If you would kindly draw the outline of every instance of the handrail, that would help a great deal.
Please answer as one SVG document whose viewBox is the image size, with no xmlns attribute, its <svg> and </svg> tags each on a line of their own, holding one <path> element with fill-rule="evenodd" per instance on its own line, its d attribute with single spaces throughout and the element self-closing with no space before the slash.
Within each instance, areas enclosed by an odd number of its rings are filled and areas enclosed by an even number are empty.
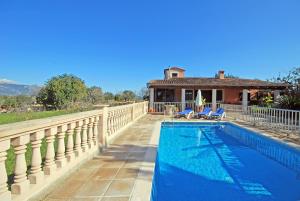
<svg viewBox="0 0 300 201">
<path fill-rule="evenodd" d="M 30 120 L 19 122 L 0 125 L 0 141 L 7 139 L 7 137 L 11 138 L 16 136 L 19 133 L 25 133 L 40 129 L 51 127 L 51 126 L 59 124 L 64 124 L 77 120 L 81 120 L 94 115 L 100 115 L 102 114 L 102 110 L 91 110 L 93 111 L 77 112 L 79 113 L 67 114 L 58 116 L 39 119 Z"/>
</svg>

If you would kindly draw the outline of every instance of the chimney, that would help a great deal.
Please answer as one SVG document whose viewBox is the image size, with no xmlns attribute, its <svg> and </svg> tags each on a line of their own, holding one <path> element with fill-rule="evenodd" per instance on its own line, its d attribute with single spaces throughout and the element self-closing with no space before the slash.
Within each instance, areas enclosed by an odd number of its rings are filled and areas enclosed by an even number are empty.
<svg viewBox="0 0 300 201">
<path fill-rule="evenodd" d="M 225 78 L 224 71 L 225 70 L 219 70 L 218 75 L 219 79 L 224 79 Z"/>
</svg>

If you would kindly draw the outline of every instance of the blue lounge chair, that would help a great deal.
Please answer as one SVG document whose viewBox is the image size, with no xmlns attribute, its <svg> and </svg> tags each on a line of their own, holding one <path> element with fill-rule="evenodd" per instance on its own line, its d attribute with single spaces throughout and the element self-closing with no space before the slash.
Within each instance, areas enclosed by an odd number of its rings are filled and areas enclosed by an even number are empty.
<svg viewBox="0 0 300 201">
<path fill-rule="evenodd" d="M 191 116 L 191 114 L 192 116 L 194 112 L 192 108 L 186 108 L 184 111 L 180 112 L 179 111 L 176 115 L 176 117 L 183 117 L 190 118 Z"/>
<path fill-rule="evenodd" d="M 201 118 L 202 117 L 209 117 L 210 116 L 212 112 L 211 108 L 207 107 L 205 107 L 202 112 L 197 113 L 197 117 Z"/>
<path fill-rule="evenodd" d="M 223 108 L 218 108 L 216 112 L 212 113 L 211 116 L 213 118 L 220 119 L 221 120 L 226 117 L 226 114 Z"/>
</svg>

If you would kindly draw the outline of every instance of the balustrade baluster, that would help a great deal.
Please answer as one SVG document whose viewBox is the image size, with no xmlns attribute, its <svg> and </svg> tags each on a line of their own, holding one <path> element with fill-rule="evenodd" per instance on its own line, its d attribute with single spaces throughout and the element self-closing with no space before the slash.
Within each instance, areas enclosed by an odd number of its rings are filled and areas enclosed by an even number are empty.
<svg viewBox="0 0 300 201">
<path fill-rule="evenodd" d="M 67 125 L 67 131 L 66 133 L 68 138 L 67 139 L 66 153 L 66 157 L 68 161 L 69 162 L 70 162 L 75 158 L 74 147 L 74 141 L 73 137 L 76 124 L 77 123 L 71 123 Z"/>
<path fill-rule="evenodd" d="M 26 148 L 27 148 L 26 144 L 30 142 L 29 134 L 12 139 L 12 144 L 14 148 L 16 156 L 15 161 L 14 178 L 14 182 L 12 186 L 11 187 L 12 194 L 23 194 L 28 190 L 29 186 L 29 181 L 27 178 L 27 173 L 26 175 L 27 167 L 25 157 Z"/>
<path fill-rule="evenodd" d="M 43 169 L 46 176 L 47 175 L 52 175 L 54 171 L 55 173 L 56 168 L 55 161 L 55 153 L 54 146 L 55 136 L 57 133 L 57 127 L 53 127 L 53 128 L 48 129 L 45 131 L 47 147 L 46 153 L 45 164 Z"/>
<path fill-rule="evenodd" d="M 11 193 L 12 192 L 8 191 L 7 179 L 8 180 L 6 169 L 5 162 L 7 158 L 7 151 L 10 147 L 10 140 L 0 141 L 0 196 L 1 200 L 7 200 L 7 201 L 11 200 Z"/>
<path fill-rule="evenodd" d="M 66 163 L 65 148 L 65 137 L 67 129 L 67 125 L 61 125 L 63 126 L 58 126 L 58 134 L 57 132 L 58 145 L 56 157 L 56 163 L 58 168 L 62 168 L 65 164 Z"/>
<path fill-rule="evenodd" d="M 94 118 L 89 118 L 88 129 L 88 137 L 87 141 L 89 149 L 93 148 L 92 147 L 92 145 L 93 141 L 92 143 L 93 133 L 93 126 Z"/>
<path fill-rule="evenodd" d="M 45 135 L 45 131 L 43 130 L 31 134 L 30 139 L 31 137 L 32 155 L 31 169 L 30 171 L 29 180 L 31 184 L 37 184 L 41 183 L 44 179 L 44 174 L 42 171 L 41 165 L 42 165 L 41 151 L 40 149 L 42 141 Z"/>
<path fill-rule="evenodd" d="M 74 149 L 76 156 L 76 157 L 80 157 L 81 156 L 83 151 L 82 152 L 81 143 L 81 133 L 82 129 L 83 121 L 79 120 L 81 121 L 77 121 L 76 123 L 75 134 L 75 142 Z"/>
<path fill-rule="evenodd" d="M 82 149 L 84 153 L 87 151 L 87 132 L 88 126 L 87 128 L 88 120 L 89 119 L 85 119 L 83 120 L 82 133 L 82 143 L 81 141 L 82 145 Z"/>
<path fill-rule="evenodd" d="M 99 120 L 100 120 L 99 116 L 95 116 L 97 117 L 94 117 L 93 130 L 93 139 L 92 137 L 93 145 L 96 146 L 97 144 L 98 135 L 99 133 L 98 131 L 99 127 L 98 129 L 99 125 Z"/>
</svg>

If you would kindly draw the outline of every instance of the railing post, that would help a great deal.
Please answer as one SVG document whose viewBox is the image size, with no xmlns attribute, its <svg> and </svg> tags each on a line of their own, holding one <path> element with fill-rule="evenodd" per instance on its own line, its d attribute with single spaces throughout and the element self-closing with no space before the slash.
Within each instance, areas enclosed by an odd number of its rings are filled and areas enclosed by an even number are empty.
<svg viewBox="0 0 300 201">
<path fill-rule="evenodd" d="M 89 149 L 92 149 L 92 147 L 93 141 L 92 143 L 93 137 L 93 133 L 94 129 L 93 128 L 94 122 L 94 118 L 89 118 L 88 129 L 88 136 L 87 134 L 88 138 L 87 141 Z"/>
<path fill-rule="evenodd" d="M 11 200 L 11 193 L 12 192 L 8 191 L 7 180 L 7 174 L 5 164 L 5 162 L 7 158 L 7 151 L 10 147 L 10 140 L 0 141 L 0 200 L 9 201 Z"/>
<path fill-rule="evenodd" d="M 81 134 L 83 122 L 84 121 L 80 120 L 76 122 L 75 135 L 75 142 L 74 149 L 76 156 L 76 157 L 80 157 L 82 155 L 81 140 Z"/>
<path fill-rule="evenodd" d="M 93 142 L 94 147 L 95 146 L 97 145 L 97 140 L 99 132 L 98 134 L 99 119 L 99 116 L 95 116 L 97 117 L 94 117 L 93 130 L 93 140 L 92 138 Z"/>
<path fill-rule="evenodd" d="M 76 125 L 75 123 L 71 123 L 67 125 L 68 129 L 67 127 L 67 131 L 66 133 L 68 138 L 67 139 L 66 153 L 66 157 L 69 163 L 70 162 L 75 158 L 74 148 L 73 150 L 74 146 L 74 138 L 73 140 L 74 130 Z"/>
<path fill-rule="evenodd" d="M 46 153 L 45 165 L 43 170 L 44 170 L 45 175 L 52 175 L 56 170 L 57 169 L 55 163 L 55 154 L 54 145 L 55 135 L 57 132 L 57 127 L 52 127 L 54 128 L 47 129 L 45 133 L 46 135 L 47 150 Z"/>
<path fill-rule="evenodd" d="M 11 185 L 12 194 L 22 194 L 29 189 L 29 181 L 27 178 L 27 173 L 26 175 L 27 168 L 25 156 L 26 148 L 27 148 L 26 144 L 29 143 L 30 139 L 29 138 L 29 134 L 12 139 L 12 145 L 14 146 L 15 154 L 16 154 L 14 175 L 14 182 L 12 186 Z"/>
<path fill-rule="evenodd" d="M 57 135 L 58 141 L 58 145 L 56 159 L 56 163 L 58 168 L 62 168 L 65 164 L 66 163 L 65 148 L 65 136 L 67 129 L 67 125 L 63 125 L 58 127 L 58 131 Z"/>
<path fill-rule="evenodd" d="M 243 89 L 242 95 L 242 99 L 243 111 L 245 114 L 247 112 L 248 102 L 248 90 L 247 89 Z"/>
<path fill-rule="evenodd" d="M 36 132 L 32 134 L 31 133 L 30 139 L 31 137 L 32 153 L 32 157 L 31 168 L 29 178 L 31 184 L 37 184 L 41 183 L 44 179 L 44 174 L 41 167 L 42 163 L 41 153 L 40 149 L 42 141 L 45 135 L 44 130 Z"/>
<path fill-rule="evenodd" d="M 150 108 L 148 109 L 153 110 L 154 110 L 154 88 L 149 88 L 149 94 L 150 98 L 149 96 L 150 102 Z"/>
<path fill-rule="evenodd" d="M 87 132 L 88 128 L 87 123 L 88 125 L 88 119 L 84 119 L 83 121 L 82 132 L 82 138 L 81 142 L 82 148 L 83 153 L 87 152 Z"/>
<path fill-rule="evenodd" d="M 108 107 L 104 107 L 103 109 L 101 121 L 101 134 L 99 138 L 99 143 L 101 144 L 102 148 L 106 148 L 107 146 L 107 138 L 108 126 L 107 128 L 108 124 Z"/>
<path fill-rule="evenodd" d="M 181 100 L 182 104 L 181 102 L 182 106 L 181 104 L 181 110 L 184 111 L 186 107 L 185 100 L 186 99 L 185 96 L 185 89 L 181 89 Z"/>
<path fill-rule="evenodd" d="M 217 101 L 216 103 L 217 99 L 217 90 L 216 89 L 212 89 L 212 110 L 215 111 L 216 111 L 217 107 Z"/>
</svg>

